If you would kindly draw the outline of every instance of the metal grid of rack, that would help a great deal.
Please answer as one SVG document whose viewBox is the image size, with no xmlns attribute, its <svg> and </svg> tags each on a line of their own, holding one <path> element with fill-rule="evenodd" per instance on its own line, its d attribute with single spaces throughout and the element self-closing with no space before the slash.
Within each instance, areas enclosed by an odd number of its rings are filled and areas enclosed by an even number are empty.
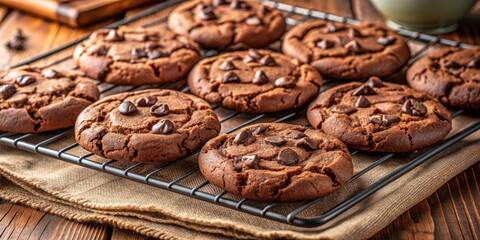
<svg viewBox="0 0 480 240">
<path fill-rule="evenodd" d="M 364 200 L 382 188 L 443 151 L 457 142 L 480 129 L 480 120 L 477 119 L 470 124 L 436 145 L 422 150 L 407 162 L 368 186 L 358 191 L 347 198 L 341 203 L 322 212 L 311 215 L 304 213 L 311 207 L 321 202 L 323 198 L 295 204 L 283 204 L 274 202 L 266 203 L 251 201 L 228 193 L 214 186 L 204 179 L 199 172 L 196 162 L 197 151 L 190 153 L 186 156 L 169 163 L 157 164 L 127 163 L 119 162 L 115 160 L 103 159 L 81 149 L 73 139 L 73 129 L 67 129 L 41 134 L 32 134 L 0 133 L 0 144 L 47 156 L 157 187 L 251 214 L 298 226 L 311 227 L 322 225 Z M 305 112 L 305 108 L 283 113 L 251 115 L 234 112 L 216 106 L 212 106 L 218 115 L 222 123 L 222 129 L 228 129 L 225 133 L 229 133 L 256 122 L 285 122 L 295 121 L 302 118 Z M 321 19 L 352 24 L 357 24 L 361 21 L 312 10 L 266 0 L 264 3 L 286 12 L 287 20 L 289 27 L 311 19 Z M 470 45 L 428 35 L 400 29 L 398 33 L 406 37 L 409 43 L 416 43 L 416 50 L 405 68 L 410 65 L 430 48 L 439 45 L 466 47 Z M 130 18 L 106 26 L 106 28 L 113 28 L 133 23 L 181 2 L 181 0 L 169 0 Z M 71 48 L 89 36 L 87 35 L 77 40 L 29 59 L 14 66 L 15 67 L 27 64 L 34 64 L 39 61 L 47 59 Z M 365 174 L 389 160 L 394 158 L 395 154 L 390 153 L 381 156 L 369 165 L 358 170 L 349 183 L 355 181 Z M 122 91 L 130 91 L 146 87 L 133 87 L 117 86 L 99 82 L 98 85 L 103 96 Z M 185 92 L 190 91 L 185 85 L 185 80 L 177 83 L 153 87 L 172 88 Z M 162 16 L 143 25 L 147 27 L 156 26 L 162 24 L 167 20 Z M 46 65 L 55 66 L 71 60 L 71 54 Z M 213 50 L 203 50 L 204 57 L 216 55 L 221 52 Z M 321 91 L 338 84 L 327 79 Z M 453 118 L 466 113 L 462 110 L 453 111 Z M 272 44 L 271 49 L 278 51 L 279 43 Z M 171 176 L 172 169 L 182 174 Z M 360 151 L 350 150 L 353 157 Z M 64 145 L 58 146 L 61 141 Z"/>
</svg>

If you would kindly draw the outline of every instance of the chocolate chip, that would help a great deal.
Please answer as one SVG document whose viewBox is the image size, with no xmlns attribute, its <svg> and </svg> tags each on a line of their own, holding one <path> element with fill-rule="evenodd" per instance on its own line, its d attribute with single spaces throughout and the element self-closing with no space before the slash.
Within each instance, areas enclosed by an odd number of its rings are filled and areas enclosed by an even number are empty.
<svg viewBox="0 0 480 240">
<path fill-rule="evenodd" d="M 309 138 L 302 138 L 294 145 L 297 147 L 301 147 L 307 150 L 313 150 L 317 149 L 317 147 L 316 142 Z"/>
<path fill-rule="evenodd" d="M 376 93 L 370 86 L 366 85 L 363 85 L 359 87 L 352 93 L 353 96 L 370 95 L 375 95 Z"/>
<path fill-rule="evenodd" d="M 325 40 L 323 40 L 316 42 L 316 46 L 322 49 L 328 49 L 333 47 L 334 46 L 334 42 L 324 39 Z"/>
<path fill-rule="evenodd" d="M 227 58 L 225 58 L 229 61 L 241 60 L 242 58 L 240 56 L 234 55 L 236 56 L 231 56 Z"/>
<path fill-rule="evenodd" d="M 227 4 L 226 0 L 214 0 L 213 3 L 214 6 L 219 6 L 220 5 Z"/>
<path fill-rule="evenodd" d="M 167 119 L 163 119 L 159 121 L 159 122 L 152 126 L 152 133 L 159 134 L 168 134 L 174 131 L 175 127 L 173 122 Z"/>
<path fill-rule="evenodd" d="M 344 45 L 344 48 L 350 51 L 350 52 L 357 53 L 362 53 L 363 51 L 362 47 L 360 45 L 356 40 L 353 40 Z"/>
<path fill-rule="evenodd" d="M 249 8 L 248 4 L 245 2 L 241 0 L 232 0 L 230 6 L 230 8 L 235 9 L 245 9 Z"/>
<path fill-rule="evenodd" d="M 259 8 L 260 15 L 263 16 L 264 16 L 271 12 L 271 11 L 270 7 L 267 6 L 262 4 Z"/>
<path fill-rule="evenodd" d="M 290 166 L 296 164 L 297 164 L 298 160 L 299 160 L 299 156 L 295 151 L 290 148 L 286 148 L 281 150 L 277 157 L 277 160 L 280 164 Z"/>
<path fill-rule="evenodd" d="M 451 68 L 455 69 L 463 67 L 461 65 L 454 61 L 446 61 L 444 64 L 445 67 L 447 68 Z"/>
<path fill-rule="evenodd" d="M 357 100 L 355 104 L 355 107 L 364 108 L 366 108 L 370 106 L 371 104 L 369 100 L 365 97 L 364 96 L 360 96 Z"/>
<path fill-rule="evenodd" d="M 33 83 L 37 81 L 38 80 L 34 77 L 29 75 L 23 75 L 18 77 L 17 76 L 16 80 L 15 80 L 18 85 L 23 87 Z"/>
<path fill-rule="evenodd" d="M 408 99 L 403 105 L 401 111 L 404 113 L 414 116 L 423 116 L 427 113 L 427 109 L 425 105 L 421 102 L 414 99 Z"/>
<path fill-rule="evenodd" d="M 269 55 L 266 55 L 262 57 L 259 61 L 259 63 L 265 66 L 272 66 L 276 65 L 276 63 L 274 59 L 274 58 Z"/>
<path fill-rule="evenodd" d="M 52 69 L 45 69 L 47 70 L 43 70 L 42 73 L 43 76 L 50 79 L 54 78 L 58 78 L 65 77 L 64 75 L 59 72 Z"/>
<path fill-rule="evenodd" d="M 272 145 L 276 146 L 280 146 L 286 143 L 286 142 L 282 137 L 276 136 L 272 136 L 274 137 L 266 137 L 265 140 L 266 143 Z"/>
<path fill-rule="evenodd" d="M 249 49 L 248 52 L 248 56 L 253 57 L 251 58 L 257 59 L 261 58 L 263 56 L 258 50 L 254 49 Z"/>
<path fill-rule="evenodd" d="M 244 63 L 256 62 L 258 60 L 249 55 L 247 55 L 243 60 Z"/>
<path fill-rule="evenodd" d="M 233 144 L 238 145 L 242 144 L 247 145 L 248 145 L 254 142 L 256 138 L 255 138 L 251 132 L 247 131 L 241 131 L 241 132 L 237 134 L 233 140 Z"/>
<path fill-rule="evenodd" d="M 370 121 L 373 123 L 377 125 L 388 126 L 392 124 L 400 121 L 400 118 L 395 115 L 389 115 L 377 114 L 369 117 Z"/>
<path fill-rule="evenodd" d="M 255 134 L 260 134 L 265 132 L 269 129 L 268 126 L 264 126 L 263 125 L 259 126 L 254 129 L 251 130 L 253 130 L 252 133 Z"/>
<path fill-rule="evenodd" d="M 4 85 L 0 86 L 0 95 L 1 99 L 5 100 L 9 98 L 16 93 L 16 87 L 13 85 L 7 84 L 9 85 Z"/>
<path fill-rule="evenodd" d="M 307 135 L 303 133 L 299 132 L 298 132 L 294 131 L 296 132 L 291 132 L 286 135 L 285 137 L 287 138 L 294 139 L 298 139 L 306 137 Z"/>
<path fill-rule="evenodd" d="M 444 121 L 448 121 L 452 118 L 448 115 L 446 114 L 448 113 L 438 112 L 436 111 L 434 112 L 440 120 Z"/>
<path fill-rule="evenodd" d="M 228 73 L 224 75 L 223 80 L 224 83 L 229 83 L 240 82 L 240 80 L 238 76 L 233 72 L 228 72 Z"/>
<path fill-rule="evenodd" d="M 160 57 L 164 56 L 163 53 L 157 50 L 154 50 L 147 53 L 148 58 L 153 60 L 154 59 L 160 58 Z"/>
<path fill-rule="evenodd" d="M 169 110 L 170 110 L 168 105 L 163 103 L 159 103 L 161 104 L 156 104 L 150 107 L 150 113 L 155 116 L 164 116 L 169 114 Z"/>
<path fill-rule="evenodd" d="M 475 60 L 471 60 L 467 65 L 467 67 L 472 68 L 478 68 L 476 69 L 480 68 L 480 59 L 473 59 Z"/>
<path fill-rule="evenodd" d="M 268 82 L 268 78 L 263 71 L 259 69 L 255 73 L 255 75 L 252 81 L 253 84 L 260 85 L 264 84 Z"/>
<path fill-rule="evenodd" d="M 337 29 L 335 25 L 331 23 L 327 23 L 325 26 L 325 28 L 323 30 L 324 33 L 332 33 L 337 31 Z"/>
<path fill-rule="evenodd" d="M 139 58 L 146 57 L 147 55 L 144 49 L 145 48 L 138 47 L 134 47 L 136 48 L 132 48 L 131 53 L 131 54 L 137 58 Z"/>
<path fill-rule="evenodd" d="M 130 115 L 136 112 L 137 110 L 136 106 L 130 101 L 126 101 L 121 103 L 118 109 L 121 114 L 124 115 Z"/>
<path fill-rule="evenodd" d="M 215 13 L 211 10 L 207 9 L 202 9 L 204 10 L 199 11 L 197 15 L 200 19 L 205 20 L 212 20 L 216 19 L 216 17 Z"/>
<path fill-rule="evenodd" d="M 351 38 L 362 37 L 362 35 L 358 30 L 351 28 L 352 29 L 348 29 L 348 36 Z"/>
<path fill-rule="evenodd" d="M 154 105 L 157 101 L 158 100 L 157 97 L 153 96 L 146 96 L 148 97 L 143 97 L 136 100 L 136 105 L 139 107 L 149 107 Z"/>
<path fill-rule="evenodd" d="M 440 68 L 440 64 L 436 62 L 434 62 L 430 64 L 430 67 L 434 69 L 439 69 Z"/>
<path fill-rule="evenodd" d="M 108 48 L 106 46 L 102 45 L 93 45 L 87 49 L 87 53 L 92 54 L 100 55 L 104 55 L 107 54 L 108 50 Z"/>
<path fill-rule="evenodd" d="M 334 113 L 344 114 L 349 115 L 358 111 L 358 110 L 349 106 L 343 105 L 336 105 L 331 111 Z"/>
<path fill-rule="evenodd" d="M 219 65 L 218 69 L 224 71 L 228 71 L 236 69 L 235 65 L 231 62 L 229 61 L 225 61 Z"/>
<path fill-rule="evenodd" d="M 113 29 L 109 31 L 105 39 L 106 41 L 117 42 L 115 41 L 120 41 L 124 40 L 124 37 L 118 34 L 119 33 L 115 30 Z"/>
<path fill-rule="evenodd" d="M 396 41 L 396 37 L 394 36 L 388 36 L 386 37 L 380 37 L 377 39 L 377 43 L 378 43 L 385 46 L 389 45 L 395 42 Z"/>
<path fill-rule="evenodd" d="M 384 85 L 381 79 L 377 77 L 373 76 L 374 77 L 370 77 L 366 83 L 366 85 L 372 88 L 379 88 L 384 87 Z"/>
<path fill-rule="evenodd" d="M 248 155 L 242 156 L 241 161 L 242 161 L 244 166 L 251 169 L 255 169 L 259 167 L 258 166 L 260 160 L 258 156 L 254 154 L 255 155 Z"/>
<path fill-rule="evenodd" d="M 147 48 L 145 49 L 152 50 L 159 48 L 161 45 L 159 43 L 153 42 L 148 42 L 145 47 Z"/>
<path fill-rule="evenodd" d="M 296 83 L 296 78 L 292 76 L 287 76 L 283 77 L 276 79 L 274 83 L 276 87 L 292 88 L 295 87 Z"/>
<path fill-rule="evenodd" d="M 254 26 L 259 25 L 260 25 L 264 22 L 261 19 L 255 16 L 251 17 L 250 17 L 245 20 L 246 24 Z"/>
</svg>

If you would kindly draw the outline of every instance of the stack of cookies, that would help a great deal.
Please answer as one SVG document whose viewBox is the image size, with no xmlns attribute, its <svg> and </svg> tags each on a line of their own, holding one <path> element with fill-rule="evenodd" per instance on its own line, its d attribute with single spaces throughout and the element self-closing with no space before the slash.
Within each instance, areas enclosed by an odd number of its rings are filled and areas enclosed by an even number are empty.
<svg viewBox="0 0 480 240">
<path fill-rule="evenodd" d="M 168 28 L 124 28 L 97 31 L 75 48 L 74 58 L 81 72 L 25 67 L 4 71 L 0 76 L 0 130 L 27 133 L 36 133 L 75 126 L 75 136 L 80 146 L 102 157 L 131 162 L 169 162 L 201 148 L 198 160 L 200 170 L 207 180 L 225 190 L 253 200 L 291 202 L 308 200 L 329 194 L 348 182 L 354 171 L 348 147 L 374 152 L 409 152 L 432 145 L 442 140 L 451 130 L 451 114 L 442 104 L 465 109 L 480 109 L 480 47 L 443 49 L 417 61 L 407 72 L 407 80 L 411 87 L 382 81 L 380 77 L 386 77 L 399 71 L 410 57 L 410 51 L 403 37 L 388 29 L 369 23 L 354 25 L 317 20 L 306 22 L 294 27 L 287 34 L 284 14 L 255 0 L 193 0 L 180 5 L 168 17 Z M 219 136 L 221 125 L 209 103 L 233 110 L 253 114 L 268 113 L 308 107 L 306 115 L 313 128 L 280 123 L 253 124 L 232 133 Z M 122 93 L 99 99 L 99 91 L 91 79 L 119 85 L 140 85 L 161 84 L 176 81 L 188 75 L 187 82 L 192 95 L 171 90 L 153 89 Z M 318 94 L 324 77 L 346 82 Z M 201 47 L 225 51 L 219 55 L 201 60 Z M 264 48 L 279 40 L 283 35 L 282 54 Z"/>
</svg>

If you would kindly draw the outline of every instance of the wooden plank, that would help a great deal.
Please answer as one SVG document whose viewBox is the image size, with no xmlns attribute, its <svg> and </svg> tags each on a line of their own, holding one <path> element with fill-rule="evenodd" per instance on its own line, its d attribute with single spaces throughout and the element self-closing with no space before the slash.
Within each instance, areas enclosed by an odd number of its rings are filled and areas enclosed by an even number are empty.
<svg viewBox="0 0 480 240">
<path fill-rule="evenodd" d="M 148 240 L 153 239 L 130 231 L 116 228 L 114 228 L 112 232 L 111 240 Z"/>
</svg>

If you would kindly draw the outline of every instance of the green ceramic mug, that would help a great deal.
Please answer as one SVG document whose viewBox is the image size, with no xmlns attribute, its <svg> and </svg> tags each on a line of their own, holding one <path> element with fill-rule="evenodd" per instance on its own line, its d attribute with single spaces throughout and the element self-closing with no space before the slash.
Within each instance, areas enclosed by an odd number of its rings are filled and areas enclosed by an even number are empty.
<svg viewBox="0 0 480 240">
<path fill-rule="evenodd" d="M 458 26 L 458 21 L 465 16 L 477 1 L 478 0 L 371 0 L 372 4 L 388 19 L 386 24 L 395 29 L 401 28 L 434 34 L 444 33 L 454 31 Z"/>
</svg>

